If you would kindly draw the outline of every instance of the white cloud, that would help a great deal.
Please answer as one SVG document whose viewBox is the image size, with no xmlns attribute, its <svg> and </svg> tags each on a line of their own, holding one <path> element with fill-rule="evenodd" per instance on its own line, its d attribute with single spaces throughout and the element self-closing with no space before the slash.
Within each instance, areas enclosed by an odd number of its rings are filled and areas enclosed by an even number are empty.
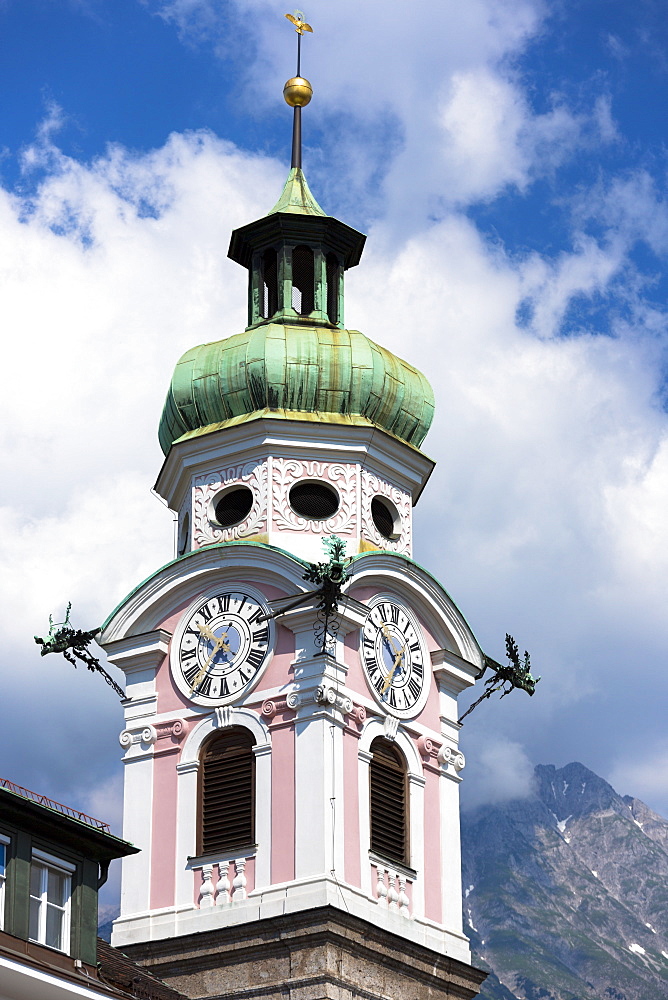
<svg viewBox="0 0 668 1000">
<path fill-rule="evenodd" d="M 538 113 L 531 107 L 525 83 L 515 68 L 519 57 L 543 29 L 550 10 L 539 0 L 508 3 L 503 0 L 471 0 L 465 6 L 419 0 L 408 7 L 369 0 L 362 5 L 351 0 L 341 0 L 335 5 L 318 5 L 308 12 L 315 31 L 304 40 L 304 72 L 313 76 L 317 90 L 305 118 L 305 140 L 308 147 L 310 124 L 320 127 L 319 149 L 308 150 L 316 174 L 321 174 L 325 200 L 330 190 L 338 202 L 371 215 L 388 207 L 396 225 L 412 228 L 451 205 L 490 199 L 511 185 L 522 191 L 537 177 L 551 172 L 579 149 L 615 140 L 616 133 L 608 96 L 592 87 L 590 109 L 570 108 L 564 96 L 553 94 L 549 111 Z M 286 112 L 281 97 L 284 80 L 292 73 L 293 54 L 283 6 L 276 0 L 239 0 L 225 5 L 206 0 L 146 0 L 148 7 L 176 26 L 185 39 L 213 46 L 223 60 L 238 60 L 237 101 L 252 115 Z M 379 188 L 387 202 L 381 208 Z"/>
<path fill-rule="evenodd" d="M 483 805 L 491 805 L 513 800 L 526 798 L 532 794 L 534 769 L 523 747 L 518 743 L 503 737 L 491 735 L 478 739 L 473 759 L 468 759 L 466 776 L 468 780 L 462 787 L 462 804 L 468 810 Z"/>
<path fill-rule="evenodd" d="M 607 780 L 622 795 L 631 795 L 650 804 L 654 801 L 668 801 L 668 744 L 649 747 L 637 746 L 633 758 L 630 762 L 624 755 L 618 755 L 607 776 Z"/>
<path fill-rule="evenodd" d="M 506 796 L 527 787 L 528 756 L 553 762 L 558 750 L 601 768 L 615 756 L 620 726 L 634 743 L 646 735 L 641 712 L 650 697 L 652 712 L 668 691 L 657 650 L 665 640 L 667 421 L 656 402 L 660 384 L 658 342 L 665 337 L 665 316 L 644 302 L 642 281 L 628 282 L 630 249 L 643 232 L 658 252 L 666 240 L 660 196 L 642 175 L 607 181 L 589 203 L 604 234 L 588 232 L 591 214 L 576 210 L 572 247 L 552 258 L 536 253 L 515 259 L 484 239 L 470 220 L 447 206 L 524 185 L 580 143 L 613 138 L 609 108 L 576 114 L 556 99 L 545 115 L 535 115 L 507 65 L 540 25 L 540 8 L 531 4 L 490 4 L 476 0 L 462 8 L 429 4 L 435 21 L 426 32 L 416 9 L 344 4 L 335 12 L 323 5 L 311 47 L 318 69 L 321 115 L 350 104 L 362 87 L 351 71 L 371 36 L 376 39 L 364 85 L 369 121 L 392 121 L 401 140 L 375 204 L 384 217 L 374 226 L 362 267 L 347 274 L 346 321 L 427 371 L 436 391 L 438 415 L 424 449 L 440 463 L 416 512 L 417 554 L 451 591 L 490 654 L 500 658 L 506 629 L 530 650 L 543 679 L 533 700 L 521 694 L 481 705 L 466 723 L 469 784 L 490 795 L 489 774 Z M 72 598 L 78 627 L 97 625 L 125 591 L 172 556 L 171 519 L 148 491 L 161 465 L 155 430 L 174 363 L 187 347 L 239 331 L 245 326 L 245 272 L 224 258 L 231 229 L 265 213 L 280 190 L 284 171 L 268 158 L 247 155 L 207 134 L 173 135 L 163 148 L 138 156 L 118 146 L 88 165 L 65 158 L 54 145 L 54 130 L 47 127 L 25 159 L 25 170 L 44 181 L 30 198 L 0 191 L 0 322 L 7 333 L 0 409 L 0 556 L 8 570 L 2 588 L 5 691 L 16 707 L 3 732 L 7 774 L 64 799 L 89 795 L 71 769 L 72 756 L 84 754 L 102 780 L 118 760 L 119 709 L 103 681 L 50 657 L 40 659 L 31 637 Z M 275 20 L 262 22 L 248 94 L 279 95 L 285 75 L 270 44 L 285 11 L 272 2 Z M 610 337 L 593 336 L 582 319 L 563 330 L 573 304 L 607 296 L 611 306 Z M 338 47 L 331 42 L 346 15 L 361 22 Z M 360 154 L 369 171 L 378 170 L 379 137 Z M 36 690 L 43 708 L 25 754 L 25 719 L 36 718 Z M 420 31 L 420 56 L 396 39 Z M 633 322 L 614 316 L 618 304 L 633 306 Z M 532 318 L 520 327 L 516 311 L 528 301 Z M 425 221 L 436 198 L 442 221 Z M 474 116 L 473 87 L 480 87 L 480 105 Z M 170 11 L 195 15 L 196 4 Z M 491 719 L 497 735 L 484 743 Z"/>
</svg>

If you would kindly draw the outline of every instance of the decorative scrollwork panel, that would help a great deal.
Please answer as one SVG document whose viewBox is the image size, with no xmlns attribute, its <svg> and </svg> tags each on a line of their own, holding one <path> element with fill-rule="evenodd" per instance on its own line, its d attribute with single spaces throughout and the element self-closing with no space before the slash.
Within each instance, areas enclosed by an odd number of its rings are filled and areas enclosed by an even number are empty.
<svg viewBox="0 0 668 1000">
<path fill-rule="evenodd" d="M 216 542 L 243 539 L 267 530 L 267 513 L 268 475 L 266 462 L 249 462 L 195 477 L 193 493 L 194 546 L 199 547 Z M 228 527 L 221 527 L 212 522 L 210 515 L 211 501 L 223 488 L 239 484 L 248 487 L 251 491 L 253 499 L 251 508 L 247 516 L 238 524 Z"/>
<path fill-rule="evenodd" d="M 362 494 L 361 501 L 362 536 L 380 548 L 410 555 L 412 547 L 411 534 L 411 517 L 412 505 L 410 495 L 385 481 L 366 470 L 361 471 Z M 376 526 L 372 514 L 372 501 L 378 496 L 387 499 L 398 511 L 400 522 L 400 529 L 396 538 L 388 538 L 381 535 Z"/>
<path fill-rule="evenodd" d="M 273 463 L 273 516 L 275 525 L 279 528 L 303 532 L 349 534 L 355 531 L 358 483 L 358 470 L 355 464 L 332 463 L 274 458 Z M 291 488 L 301 480 L 314 480 L 328 483 L 336 489 L 340 500 L 338 510 L 331 517 L 320 520 L 300 516 L 291 506 L 289 497 Z"/>
</svg>

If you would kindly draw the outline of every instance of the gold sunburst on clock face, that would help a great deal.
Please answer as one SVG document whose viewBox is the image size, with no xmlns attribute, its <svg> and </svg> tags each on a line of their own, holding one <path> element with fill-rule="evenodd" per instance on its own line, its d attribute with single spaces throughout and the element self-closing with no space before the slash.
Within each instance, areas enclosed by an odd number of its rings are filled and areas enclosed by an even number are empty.
<svg viewBox="0 0 668 1000">
<path fill-rule="evenodd" d="M 422 709 L 428 693 L 429 672 L 426 667 L 428 661 L 427 653 L 419 624 L 410 609 L 389 598 L 377 598 L 368 615 L 362 632 L 361 651 L 363 667 L 373 695 L 389 713 L 406 717 L 415 716 Z"/>
<path fill-rule="evenodd" d="M 219 591 L 201 600 L 187 613 L 175 635 L 172 649 L 171 666 L 174 680 L 180 691 L 193 702 L 202 705 L 222 705 L 236 700 L 248 691 L 259 678 L 268 662 L 273 645 L 273 621 L 262 620 L 268 609 L 261 596 L 248 588 Z"/>
</svg>

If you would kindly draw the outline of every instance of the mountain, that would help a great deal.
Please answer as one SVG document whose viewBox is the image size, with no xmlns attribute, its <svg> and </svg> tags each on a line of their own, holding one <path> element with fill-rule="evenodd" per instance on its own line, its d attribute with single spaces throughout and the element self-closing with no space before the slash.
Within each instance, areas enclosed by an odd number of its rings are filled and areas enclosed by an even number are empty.
<svg viewBox="0 0 668 1000">
<path fill-rule="evenodd" d="M 462 833 L 465 923 L 477 964 L 492 971 L 479 996 L 485 1000 L 657 1000 L 668 997 L 668 824 L 638 799 L 619 796 L 609 784 L 578 762 L 559 769 L 547 764 L 535 767 L 534 793 L 529 798 L 483 807 L 462 816 Z"/>
</svg>

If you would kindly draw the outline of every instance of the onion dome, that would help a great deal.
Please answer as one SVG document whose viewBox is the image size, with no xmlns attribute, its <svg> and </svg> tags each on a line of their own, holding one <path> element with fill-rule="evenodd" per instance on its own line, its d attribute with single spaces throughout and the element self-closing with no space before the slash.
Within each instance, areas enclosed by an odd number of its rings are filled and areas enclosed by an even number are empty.
<svg viewBox="0 0 668 1000">
<path fill-rule="evenodd" d="M 359 332 L 330 326 L 271 323 L 259 325 L 235 336 L 188 350 L 177 364 L 160 423 L 159 440 L 165 455 L 176 440 L 213 431 L 260 416 L 377 426 L 416 447 L 422 443 L 433 418 L 433 393 L 424 375 Z"/>
</svg>

